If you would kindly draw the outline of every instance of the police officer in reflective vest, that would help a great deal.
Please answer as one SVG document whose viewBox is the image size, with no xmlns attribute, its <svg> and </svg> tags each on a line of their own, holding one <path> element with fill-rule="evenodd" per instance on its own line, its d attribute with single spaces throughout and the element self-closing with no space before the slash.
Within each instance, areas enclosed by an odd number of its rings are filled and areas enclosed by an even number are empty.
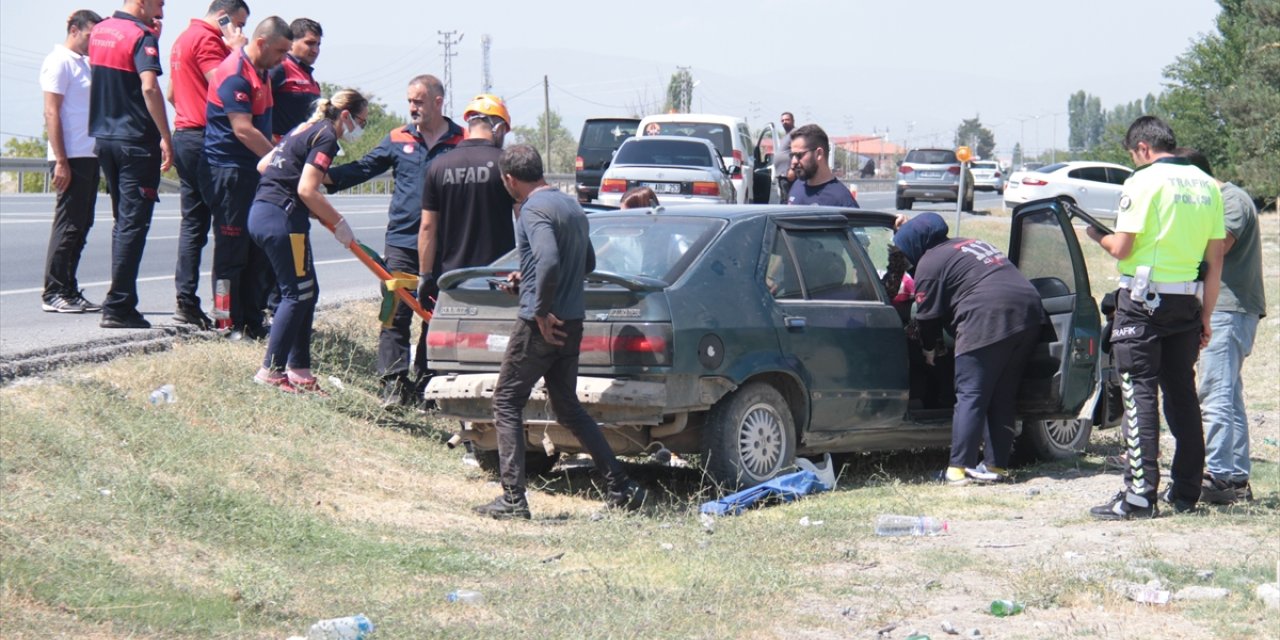
<svg viewBox="0 0 1280 640">
<path fill-rule="evenodd" d="M 1119 261 L 1120 287 L 1111 338 L 1121 378 L 1124 403 L 1123 444 L 1127 460 L 1124 489 L 1107 502 L 1091 509 L 1091 516 L 1108 521 L 1156 517 L 1159 476 L 1159 394 L 1163 395 L 1163 411 L 1176 444 L 1171 469 L 1172 483 L 1159 498 L 1179 513 L 1193 510 L 1200 496 L 1205 453 L 1201 412 L 1197 398 L 1194 367 L 1200 350 L 1211 336 L 1210 320 L 1219 291 L 1225 235 L 1222 197 L 1216 181 L 1184 159 L 1173 156 L 1177 141 L 1171 128 L 1157 117 L 1143 116 L 1131 125 L 1123 142 L 1137 169 L 1124 185 L 1114 234 L 1105 235 L 1091 227 L 1087 234 Z"/>
</svg>

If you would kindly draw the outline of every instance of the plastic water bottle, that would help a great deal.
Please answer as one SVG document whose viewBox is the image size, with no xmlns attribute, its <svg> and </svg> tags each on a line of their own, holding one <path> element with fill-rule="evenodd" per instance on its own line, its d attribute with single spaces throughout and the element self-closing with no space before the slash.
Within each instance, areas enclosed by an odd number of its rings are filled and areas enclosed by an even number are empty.
<svg viewBox="0 0 1280 640">
<path fill-rule="evenodd" d="M 446 595 L 446 601 L 451 603 L 480 604 L 483 602 L 483 595 L 477 591 L 463 589 L 459 589 L 451 592 Z"/>
<path fill-rule="evenodd" d="M 1019 602 L 1008 600 L 994 600 L 990 606 L 990 613 L 995 616 L 1000 617 L 1005 617 L 1015 615 L 1021 613 L 1024 609 L 1024 605 Z"/>
<path fill-rule="evenodd" d="M 167 404 L 176 402 L 176 392 L 175 387 L 171 384 L 166 384 L 150 392 L 149 401 L 152 405 Z"/>
<path fill-rule="evenodd" d="M 318 621 L 310 628 L 306 636 L 307 640 L 366 640 L 374 630 L 374 625 L 363 613 L 351 616 Z"/>
<path fill-rule="evenodd" d="M 875 530 L 877 536 L 928 536 L 949 533 L 948 523 L 932 517 L 924 516 L 880 515 L 877 519 Z"/>
</svg>

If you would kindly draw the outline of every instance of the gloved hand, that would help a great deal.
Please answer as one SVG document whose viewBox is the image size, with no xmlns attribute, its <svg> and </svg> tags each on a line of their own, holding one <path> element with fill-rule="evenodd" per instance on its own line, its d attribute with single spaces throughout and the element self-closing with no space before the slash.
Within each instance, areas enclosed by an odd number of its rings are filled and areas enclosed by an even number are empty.
<svg viewBox="0 0 1280 640">
<path fill-rule="evenodd" d="M 420 304 L 425 308 L 434 303 L 434 299 L 438 297 L 439 290 L 434 273 L 426 273 L 424 274 L 419 274 L 419 280 L 417 292 L 417 298 Z"/>
<path fill-rule="evenodd" d="M 350 247 L 355 240 L 354 234 L 346 220 L 342 219 L 334 226 L 333 233 L 338 242 L 345 247 Z"/>
</svg>

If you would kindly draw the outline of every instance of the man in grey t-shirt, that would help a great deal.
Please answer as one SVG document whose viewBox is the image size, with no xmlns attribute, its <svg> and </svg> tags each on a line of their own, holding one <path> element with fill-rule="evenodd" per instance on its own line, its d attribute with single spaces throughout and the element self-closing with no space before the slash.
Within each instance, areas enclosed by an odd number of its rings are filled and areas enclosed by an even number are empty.
<svg viewBox="0 0 1280 640">
<path fill-rule="evenodd" d="M 543 378 L 549 401 L 558 423 L 569 429 L 588 451 L 598 467 L 603 470 L 608 485 L 607 504 L 632 511 L 641 508 L 647 492 L 630 480 L 596 422 L 581 405 L 575 392 L 585 313 L 584 277 L 596 267 L 586 214 L 576 200 L 545 183 L 540 154 L 530 145 L 516 145 L 502 153 L 498 163 L 504 185 L 517 203 L 516 243 L 522 269 L 510 276 L 508 290 L 519 289 L 520 309 L 505 353 L 492 400 L 497 434 L 502 493 L 493 502 L 473 508 L 477 513 L 497 519 L 531 518 L 526 496 L 525 455 L 527 437 L 523 422 L 523 411 L 535 383 Z"/>
<path fill-rule="evenodd" d="M 1244 359 L 1250 354 L 1260 318 L 1265 316 L 1265 300 L 1262 275 L 1261 248 L 1257 211 L 1249 195 L 1237 185 L 1219 181 L 1224 205 L 1224 222 L 1227 233 L 1219 296 L 1211 318 L 1212 338 L 1200 353 L 1198 391 L 1205 428 L 1206 448 L 1206 473 L 1201 490 L 1201 500 L 1211 504 L 1227 504 L 1251 500 L 1248 420 L 1244 403 L 1241 371 Z M 1201 153 L 1192 149 L 1180 148 L 1175 152 L 1212 176 L 1210 164 Z"/>
</svg>

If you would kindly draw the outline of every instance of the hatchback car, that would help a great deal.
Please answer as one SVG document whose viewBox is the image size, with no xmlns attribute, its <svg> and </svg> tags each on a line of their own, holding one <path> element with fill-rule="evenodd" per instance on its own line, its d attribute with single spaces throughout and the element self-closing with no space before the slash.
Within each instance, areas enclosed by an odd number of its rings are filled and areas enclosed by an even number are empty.
<svg viewBox="0 0 1280 640">
<path fill-rule="evenodd" d="M 575 160 L 575 170 L 576 188 L 579 201 L 584 203 L 593 201 L 598 194 L 601 177 L 612 161 L 613 155 L 626 140 L 634 136 L 640 120 L 636 118 L 589 118 L 584 123 Z"/>
<path fill-rule="evenodd" d="M 1026 173 L 1016 172 L 1007 185 L 1004 195 L 1005 207 L 1012 208 L 1019 204 L 1046 198 L 1064 197 L 1077 204 L 1095 217 L 1112 220 L 1116 217 L 1124 182 L 1133 172 L 1126 167 L 1109 163 L 1085 161 L 1072 161 L 1048 165 Z"/>
<path fill-rule="evenodd" d="M 730 180 L 739 170 L 735 168 L 733 173 L 725 169 L 718 151 L 711 143 L 703 139 L 673 136 L 649 136 L 627 140 L 619 149 L 611 165 L 604 173 L 601 182 L 599 200 L 601 204 L 618 205 L 627 190 L 642 186 L 652 188 L 661 203 L 670 204 L 695 202 L 714 203 L 733 203 L 735 196 L 734 187 Z"/>
<path fill-rule="evenodd" d="M 963 166 L 952 149 L 914 149 L 909 151 L 899 168 L 896 192 L 896 208 L 900 210 L 911 210 L 915 201 L 942 202 L 956 202 L 960 197 L 960 179 Z M 971 174 L 966 174 L 962 206 L 964 211 L 972 211 L 975 185 Z"/>
<path fill-rule="evenodd" d="M 591 214 L 590 236 L 597 255 L 597 271 L 586 277 L 586 314 L 577 382 L 579 400 L 602 425 L 612 447 L 621 455 L 641 455 L 662 448 L 678 453 L 699 455 L 702 467 L 725 488 L 758 484 L 789 469 L 798 455 L 947 446 L 950 440 L 953 358 L 944 355 L 927 367 L 918 343 L 907 339 L 905 309 L 896 308 L 882 278 L 888 267 L 894 214 L 805 206 L 689 206 Z M 1062 202 L 1051 201 L 1024 206 L 1012 220 L 1009 255 L 1038 289 L 1053 327 L 1046 326 L 1020 391 L 1021 435 L 1016 447 L 1053 458 L 1071 456 L 1084 447 L 1106 395 L 1095 393 L 1103 378 L 1099 357 L 1100 320 L 1079 245 Z M 511 254 L 490 266 L 449 272 L 440 278 L 441 292 L 427 338 L 429 365 L 436 372 L 425 392 L 444 415 L 462 420 L 461 438 L 473 442 L 483 468 L 498 468 L 491 398 L 519 304 L 517 297 L 490 287 L 488 280 L 519 268 Z M 529 472 L 548 471 L 562 452 L 580 452 L 581 444 L 555 420 L 543 388 L 536 388 L 525 411 Z"/>
<path fill-rule="evenodd" d="M 993 160 L 977 160 L 970 163 L 970 167 L 974 182 L 974 189 L 979 190 L 987 190 L 1002 194 L 1005 188 L 1004 173 L 999 163 Z"/>
</svg>

